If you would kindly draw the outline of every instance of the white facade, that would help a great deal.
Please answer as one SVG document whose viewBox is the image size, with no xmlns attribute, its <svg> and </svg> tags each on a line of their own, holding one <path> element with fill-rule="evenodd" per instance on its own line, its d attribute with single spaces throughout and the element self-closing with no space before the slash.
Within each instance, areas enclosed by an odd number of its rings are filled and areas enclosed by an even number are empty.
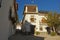
<svg viewBox="0 0 60 40">
<path fill-rule="evenodd" d="M 36 25 L 35 30 L 36 31 L 42 32 L 46 32 L 46 29 L 45 29 L 47 26 L 47 24 L 40 23 L 43 17 L 45 18 L 45 16 L 40 16 L 37 14 L 26 14 L 25 17 L 24 21 L 25 20 L 26 20 L 33 25 Z M 30 17 L 31 19 L 31 15 L 33 15 L 36 20 L 34 21 L 36 22 L 31 22 Z M 38 28 L 42 27 L 44 29 L 42 31 Z"/>
<path fill-rule="evenodd" d="M 36 12 L 29 12 L 27 11 L 28 7 L 27 9 L 28 6 L 26 6 L 26 8 L 24 12 L 24 18 L 23 22 L 27 21 L 29 23 L 33 25 L 35 25 L 35 31 L 42 32 L 47 32 L 46 27 L 47 27 L 49 26 L 45 23 L 41 23 L 43 22 L 41 21 L 43 18 L 47 19 L 45 15 L 45 14 L 40 13 L 42 14 L 38 13 L 38 7 L 36 5 Z M 34 22 L 30 22 L 32 21 L 29 19 L 34 18 Z M 30 26 L 30 25 L 29 24 L 29 26 Z M 40 30 L 40 28 L 41 28 L 41 29 Z"/>
</svg>

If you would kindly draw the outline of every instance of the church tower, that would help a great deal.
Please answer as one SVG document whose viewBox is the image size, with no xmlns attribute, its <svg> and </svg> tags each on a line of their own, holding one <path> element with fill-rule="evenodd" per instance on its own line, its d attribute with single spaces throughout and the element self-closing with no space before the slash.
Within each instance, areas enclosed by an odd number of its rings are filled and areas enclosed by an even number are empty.
<svg viewBox="0 0 60 40">
<path fill-rule="evenodd" d="M 35 13 L 33 14 L 38 13 L 38 7 L 35 5 L 25 5 L 24 9 L 24 13 Z"/>
</svg>

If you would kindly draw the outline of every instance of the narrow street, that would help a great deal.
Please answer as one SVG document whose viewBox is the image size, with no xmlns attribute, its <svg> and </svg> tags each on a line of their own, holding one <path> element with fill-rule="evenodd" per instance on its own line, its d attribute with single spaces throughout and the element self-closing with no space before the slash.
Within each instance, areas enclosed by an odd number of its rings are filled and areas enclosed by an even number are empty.
<svg viewBox="0 0 60 40">
<path fill-rule="evenodd" d="M 35 34 L 35 36 L 31 35 L 25 35 L 21 33 L 16 33 L 16 34 L 10 37 L 9 40 L 60 40 L 60 36 L 56 35 L 57 36 L 51 36 L 44 33 L 41 34 L 36 36 Z"/>
<path fill-rule="evenodd" d="M 9 40 L 44 40 L 44 37 L 39 37 L 31 35 L 24 35 L 20 33 L 18 33 L 9 38 Z"/>
</svg>

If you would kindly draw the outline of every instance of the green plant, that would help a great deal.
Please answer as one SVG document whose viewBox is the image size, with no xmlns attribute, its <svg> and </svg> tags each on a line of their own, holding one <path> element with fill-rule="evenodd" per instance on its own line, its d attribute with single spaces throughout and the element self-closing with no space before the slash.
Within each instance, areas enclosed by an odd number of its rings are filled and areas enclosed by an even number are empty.
<svg viewBox="0 0 60 40">
<path fill-rule="evenodd" d="M 51 27 L 51 29 L 54 29 L 52 31 L 56 32 L 56 28 L 60 25 L 60 18 L 59 20 L 60 15 L 60 14 L 59 14 L 56 12 L 52 13 L 54 12 L 48 12 L 47 17 L 46 15 L 47 20 L 43 19 L 45 20 L 44 23 L 46 22 L 49 27 Z"/>
<path fill-rule="evenodd" d="M 56 34 L 56 32 L 51 32 L 51 36 L 55 36 Z"/>
<path fill-rule="evenodd" d="M 36 31 L 35 34 L 38 35 L 41 33 Z"/>
</svg>

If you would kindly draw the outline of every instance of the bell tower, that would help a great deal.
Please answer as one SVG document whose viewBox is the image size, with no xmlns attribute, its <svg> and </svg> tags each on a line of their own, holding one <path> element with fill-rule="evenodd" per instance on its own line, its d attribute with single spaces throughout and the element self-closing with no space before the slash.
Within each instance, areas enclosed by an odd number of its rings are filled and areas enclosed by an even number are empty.
<svg viewBox="0 0 60 40">
<path fill-rule="evenodd" d="M 24 13 L 38 13 L 38 7 L 35 5 L 25 5 L 24 9 Z"/>
</svg>

